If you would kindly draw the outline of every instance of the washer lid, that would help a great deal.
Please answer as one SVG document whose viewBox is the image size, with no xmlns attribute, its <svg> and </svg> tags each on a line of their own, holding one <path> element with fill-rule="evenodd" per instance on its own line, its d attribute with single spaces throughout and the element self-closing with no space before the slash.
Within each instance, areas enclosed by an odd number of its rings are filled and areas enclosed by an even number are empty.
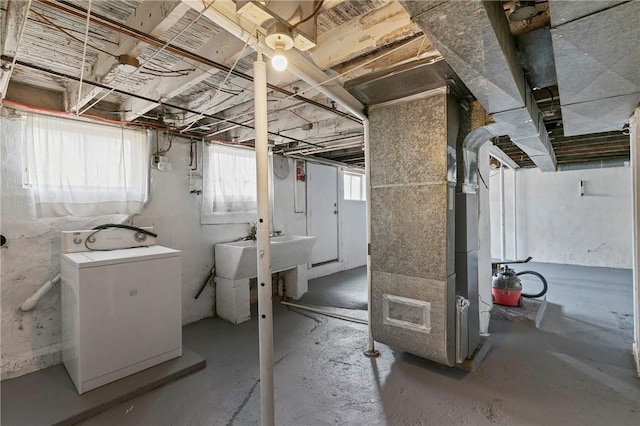
<svg viewBox="0 0 640 426">
<path fill-rule="evenodd" d="M 63 254 L 62 259 L 70 263 L 77 268 L 85 268 L 149 260 L 180 256 L 181 251 L 161 246 L 155 245 L 154 246 L 104 251 L 91 251 Z"/>
</svg>

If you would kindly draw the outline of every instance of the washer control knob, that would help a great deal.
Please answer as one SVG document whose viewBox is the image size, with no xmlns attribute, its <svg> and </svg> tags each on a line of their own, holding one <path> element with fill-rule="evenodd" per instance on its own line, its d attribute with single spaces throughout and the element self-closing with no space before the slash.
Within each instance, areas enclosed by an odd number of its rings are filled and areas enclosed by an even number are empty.
<svg viewBox="0 0 640 426">
<path fill-rule="evenodd" d="M 79 237 L 75 237 L 73 240 L 74 243 L 77 244 L 81 244 L 83 240 Z"/>
<path fill-rule="evenodd" d="M 134 236 L 135 241 L 139 242 L 143 242 L 147 239 L 147 235 L 144 234 L 140 232 L 136 232 Z"/>
</svg>

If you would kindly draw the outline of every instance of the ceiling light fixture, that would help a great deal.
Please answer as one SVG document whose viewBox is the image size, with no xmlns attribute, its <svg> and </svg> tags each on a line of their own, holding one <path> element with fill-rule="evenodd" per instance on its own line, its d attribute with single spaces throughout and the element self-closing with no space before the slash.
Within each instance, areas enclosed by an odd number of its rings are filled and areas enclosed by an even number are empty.
<svg viewBox="0 0 640 426">
<path fill-rule="evenodd" d="M 118 63 L 117 68 L 121 71 L 127 73 L 132 73 L 140 67 L 140 63 L 136 57 L 129 55 L 124 54 L 119 56 L 118 57 Z"/>
<path fill-rule="evenodd" d="M 531 1 L 532 0 L 526 1 L 515 1 L 511 7 L 509 18 L 510 21 L 521 21 L 532 18 L 537 14 L 537 10 L 535 4 L 535 0 Z"/>
<path fill-rule="evenodd" d="M 288 62 L 284 53 L 294 46 L 293 38 L 290 30 L 284 25 L 278 22 L 272 25 L 267 31 L 267 35 L 265 39 L 266 45 L 275 51 L 275 53 L 271 59 L 273 68 L 277 71 L 282 71 L 287 68 Z"/>
</svg>

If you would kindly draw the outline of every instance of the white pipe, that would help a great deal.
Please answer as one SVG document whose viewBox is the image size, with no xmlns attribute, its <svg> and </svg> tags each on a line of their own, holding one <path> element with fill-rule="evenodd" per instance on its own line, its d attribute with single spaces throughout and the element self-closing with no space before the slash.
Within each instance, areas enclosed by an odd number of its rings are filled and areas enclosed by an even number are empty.
<svg viewBox="0 0 640 426">
<path fill-rule="evenodd" d="M 263 426 L 275 426 L 274 401 L 273 356 L 272 287 L 270 241 L 268 154 L 267 94 L 266 66 L 262 59 L 262 52 L 258 50 L 257 59 L 254 63 L 254 99 L 257 199 L 258 222 L 257 228 L 258 300 L 260 379 L 261 422 Z"/>
<path fill-rule="evenodd" d="M 366 220 L 367 264 L 367 277 L 368 319 L 368 346 L 365 355 L 369 357 L 376 357 L 380 354 L 375 348 L 375 342 L 371 328 L 373 320 L 372 315 L 372 291 L 370 246 L 371 242 L 371 185 L 370 142 L 370 124 L 368 119 L 363 120 L 364 132 L 364 144 L 365 166 L 366 205 Z"/>
<path fill-rule="evenodd" d="M 499 200 L 500 210 L 500 223 L 501 255 L 501 259 L 502 261 L 506 260 L 506 246 L 505 223 L 505 200 L 504 177 L 504 167 L 501 163 L 499 174 L 499 182 L 500 196 Z"/>
<path fill-rule="evenodd" d="M 512 208 L 513 216 L 513 255 L 514 253 L 513 259 L 516 260 L 518 259 L 517 242 L 517 215 L 516 194 L 517 190 L 516 186 L 517 180 L 516 181 L 517 173 L 516 175 L 517 170 L 512 168 L 513 176 L 513 183 L 512 194 L 513 210 Z"/>
<path fill-rule="evenodd" d="M 311 307 L 302 305 L 294 304 L 289 302 L 281 301 L 281 304 L 295 308 L 300 309 L 306 310 L 323 315 L 336 318 L 358 323 L 368 325 L 368 321 L 355 317 L 341 314 L 326 310 Z"/>
<path fill-rule="evenodd" d="M 364 112 L 364 105 L 346 90 L 337 80 L 329 81 L 331 78 L 295 48 L 287 51 L 288 66 L 287 70 L 301 79 L 332 100 L 352 114 L 362 120 L 366 119 Z M 205 10 L 204 15 L 225 30 L 250 46 L 255 50 L 261 49 L 267 56 L 271 57 L 276 53 L 250 32 L 243 28 L 240 23 L 242 19 L 235 16 L 235 6 L 233 12 L 229 10 L 222 10 L 227 3 L 216 4 Z M 201 0 L 182 0 L 194 9 L 199 11 L 202 7 Z"/>
<path fill-rule="evenodd" d="M 37 304 L 40 299 L 61 279 L 61 274 L 57 274 L 53 279 L 47 281 L 30 297 L 21 305 L 20 309 L 25 312 L 32 310 Z"/>
</svg>

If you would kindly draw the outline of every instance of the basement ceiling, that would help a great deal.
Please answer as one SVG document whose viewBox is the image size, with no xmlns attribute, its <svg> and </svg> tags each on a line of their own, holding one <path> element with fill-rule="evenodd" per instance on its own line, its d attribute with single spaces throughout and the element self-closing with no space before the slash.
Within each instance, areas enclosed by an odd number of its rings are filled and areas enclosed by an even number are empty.
<svg viewBox="0 0 640 426">
<path fill-rule="evenodd" d="M 237 11 L 234 0 L 200 1 L 112 0 L 74 1 L 52 0 L 2 0 L 2 71 L 0 85 L 7 106 L 21 104 L 119 120 L 165 125 L 185 135 L 249 145 L 253 143 L 253 97 L 252 70 L 256 55 L 253 42 L 238 38 L 264 27 L 249 14 Z M 328 81 L 318 85 L 287 71 L 279 73 L 268 67 L 269 131 L 277 152 L 294 155 L 311 155 L 363 167 L 363 125 L 350 108 L 326 95 L 346 87 L 365 106 L 390 94 L 376 88 L 374 82 L 414 81 L 416 92 L 435 84 L 453 84 L 461 96 L 471 96 L 437 49 L 411 19 L 410 13 L 397 0 L 374 0 L 352 1 L 337 0 L 311 1 L 301 2 L 296 15 L 274 18 L 287 21 L 291 27 L 307 17 L 315 22 L 315 44 L 298 53 L 308 72 Z M 615 158 L 628 159 L 628 133 L 623 129 L 569 137 L 564 137 L 562 87 L 558 88 L 551 37 L 556 28 L 575 18 L 571 3 L 536 1 L 536 15 L 524 21 L 509 21 L 509 30 L 517 42 L 519 59 L 545 122 L 559 164 Z M 530 158 L 504 137 L 495 143 L 522 167 L 533 166 Z M 134 72 L 119 68 L 120 54 L 136 58 L 140 65 Z M 505 19 L 510 15 L 514 2 L 504 1 Z M 270 0 L 266 8 L 277 9 L 279 0 Z M 552 23 L 554 10 L 559 14 L 558 23 Z M 610 2 L 614 7 L 623 2 Z"/>
</svg>

